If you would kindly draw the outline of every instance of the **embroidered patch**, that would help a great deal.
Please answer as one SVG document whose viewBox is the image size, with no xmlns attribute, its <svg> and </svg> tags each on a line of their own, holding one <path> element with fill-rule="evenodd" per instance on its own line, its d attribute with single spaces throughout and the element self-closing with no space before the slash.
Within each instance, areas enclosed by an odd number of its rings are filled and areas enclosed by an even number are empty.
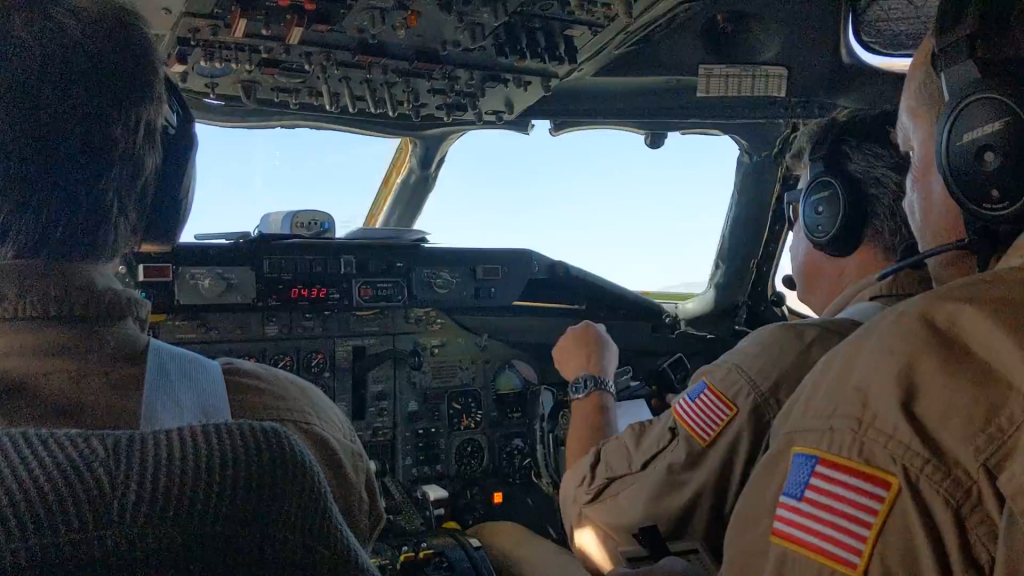
<svg viewBox="0 0 1024 576">
<path fill-rule="evenodd" d="M 776 506 L 770 541 L 812 558 L 844 574 L 861 575 L 865 573 L 873 548 L 900 489 L 898 478 L 890 474 L 825 452 L 804 448 L 794 448 L 786 481 Z"/>
<path fill-rule="evenodd" d="M 672 407 L 673 413 L 676 419 L 702 446 L 706 446 L 715 438 L 738 411 L 737 407 L 732 403 L 706 379 L 702 379 L 679 395 Z"/>
</svg>

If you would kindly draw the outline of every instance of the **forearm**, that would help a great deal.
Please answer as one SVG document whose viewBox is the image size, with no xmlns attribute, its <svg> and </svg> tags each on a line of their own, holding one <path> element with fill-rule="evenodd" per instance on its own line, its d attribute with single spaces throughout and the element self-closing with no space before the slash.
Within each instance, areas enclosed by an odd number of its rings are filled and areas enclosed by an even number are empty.
<svg viewBox="0 0 1024 576">
<path fill-rule="evenodd" d="M 612 395 L 602 392 L 594 392 L 584 398 L 574 401 L 571 405 L 571 417 L 566 444 L 566 470 L 570 469 L 594 447 L 618 433 L 618 428 L 615 407 L 615 399 Z"/>
</svg>

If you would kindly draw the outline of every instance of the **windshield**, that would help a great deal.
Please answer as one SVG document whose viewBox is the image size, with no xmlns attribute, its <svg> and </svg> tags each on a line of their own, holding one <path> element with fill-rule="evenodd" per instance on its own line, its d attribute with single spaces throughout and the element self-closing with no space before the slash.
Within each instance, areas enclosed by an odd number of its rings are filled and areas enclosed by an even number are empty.
<svg viewBox="0 0 1024 576">
<path fill-rule="evenodd" d="M 551 137 L 546 123 L 539 123 L 531 136 L 499 131 L 475 131 L 464 136 L 452 148 L 416 227 L 431 233 L 431 242 L 448 246 L 531 249 L 582 268 L 631 289 L 650 292 L 657 298 L 672 299 L 671 293 L 699 293 L 706 288 L 731 196 L 738 148 L 730 138 L 672 134 L 660 150 L 647 149 L 640 135 L 614 130 L 591 130 Z M 193 210 L 182 239 L 190 241 L 196 232 L 251 231 L 265 212 L 314 208 L 333 214 L 340 232 L 361 225 L 392 158 L 398 140 L 307 129 L 246 130 L 199 126 L 198 184 Z"/>
<path fill-rule="evenodd" d="M 182 241 L 191 241 L 196 233 L 239 231 L 253 231 L 264 213 L 283 210 L 312 209 L 324 210 L 334 216 L 339 231 L 361 226 L 392 158 L 399 140 L 373 137 L 340 132 L 308 129 L 239 129 L 197 125 L 199 148 L 197 156 L 197 186 L 191 214 L 182 237 Z"/>
<path fill-rule="evenodd" d="M 732 193 L 738 148 L 729 137 L 673 134 L 661 149 L 650 150 L 638 134 L 608 129 L 580 131 L 552 138 L 545 123 L 539 123 L 531 136 L 495 131 L 480 131 L 465 135 L 452 147 L 434 190 L 416 226 L 431 233 L 432 242 L 455 246 L 529 248 L 572 264 L 633 290 L 697 294 L 706 288 Z"/>
</svg>

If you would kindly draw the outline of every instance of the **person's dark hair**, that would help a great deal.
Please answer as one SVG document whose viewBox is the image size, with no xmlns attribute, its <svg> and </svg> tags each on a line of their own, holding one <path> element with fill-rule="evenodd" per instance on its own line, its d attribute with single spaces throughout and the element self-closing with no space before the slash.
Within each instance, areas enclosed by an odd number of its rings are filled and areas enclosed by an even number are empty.
<svg viewBox="0 0 1024 576">
<path fill-rule="evenodd" d="M 0 139 L 0 261 L 27 259 L 73 262 L 105 262 L 117 258 L 133 248 L 139 241 L 161 156 L 160 134 L 164 102 L 163 78 L 157 54 L 141 15 L 117 0 L 0 0 Z"/>
<path fill-rule="evenodd" d="M 826 119 L 810 122 L 797 134 L 787 158 L 787 163 L 792 171 L 801 172 L 807 167 L 811 153 L 818 154 L 824 150 L 823 163 L 827 169 L 840 170 L 867 196 L 867 210 L 865 240 L 894 260 L 898 257 L 901 247 L 914 240 L 902 203 L 905 195 L 905 180 L 909 167 L 909 160 L 901 153 L 894 139 L 896 111 L 843 110 Z"/>
</svg>

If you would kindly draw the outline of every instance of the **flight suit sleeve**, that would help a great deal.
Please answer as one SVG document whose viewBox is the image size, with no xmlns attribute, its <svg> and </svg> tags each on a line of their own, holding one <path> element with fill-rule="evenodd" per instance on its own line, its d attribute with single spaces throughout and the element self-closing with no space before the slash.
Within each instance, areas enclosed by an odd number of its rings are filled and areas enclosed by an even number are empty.
<svg viewBox="0 0 1024 576">
<path fill-rule="evenodd" d="M 853 431 L 840 427 L 796 432 L 774 437 L 771 450 L 761 459 L 740 498 L 729 524 L 721 576 L 778 575 L 847 575 L 924 574 L 937 576 L 993 573 L 993 540 L 998 528 L 992 524 L 986 499 L 992 496 L 981 491 L 874 430 Z"/>
<path fill-rule="evenodd" d="M 232 359 L 219 359 L 225 378 L 233 420 L 272 421 L 285 427 L 298 436 L 320 464 L 339 509 L 359 543 L 368 550 L 384 525 L 384 510 L 369 459 L 351 423 L 333 402 L 315 386 L 291 374 L 265 366 Z"/>
<path fill-rule="evenodd" d="M 776 324 L 755 331 L 715 362 L 700 369 L 691 380 L 691 385 L 676 401 L 672 409 L 654 419 L 634 424 L 595 448 L 563 476 L 559 497 L 563 520 L 568 534 L 589 526 L 613 560 L 620 549 L 638 546 L 631 536 L 640 527 L 656 523 L 668 541 L 703 542 L 713 560 L 720 562 L 727 521 L 750 472 L 765 449 L 774 417 L 815 362 L 858 326 L 847 319 Z M 586 563 L 589 552 L 576 547 L 575 552 Z"/>
</svg>

